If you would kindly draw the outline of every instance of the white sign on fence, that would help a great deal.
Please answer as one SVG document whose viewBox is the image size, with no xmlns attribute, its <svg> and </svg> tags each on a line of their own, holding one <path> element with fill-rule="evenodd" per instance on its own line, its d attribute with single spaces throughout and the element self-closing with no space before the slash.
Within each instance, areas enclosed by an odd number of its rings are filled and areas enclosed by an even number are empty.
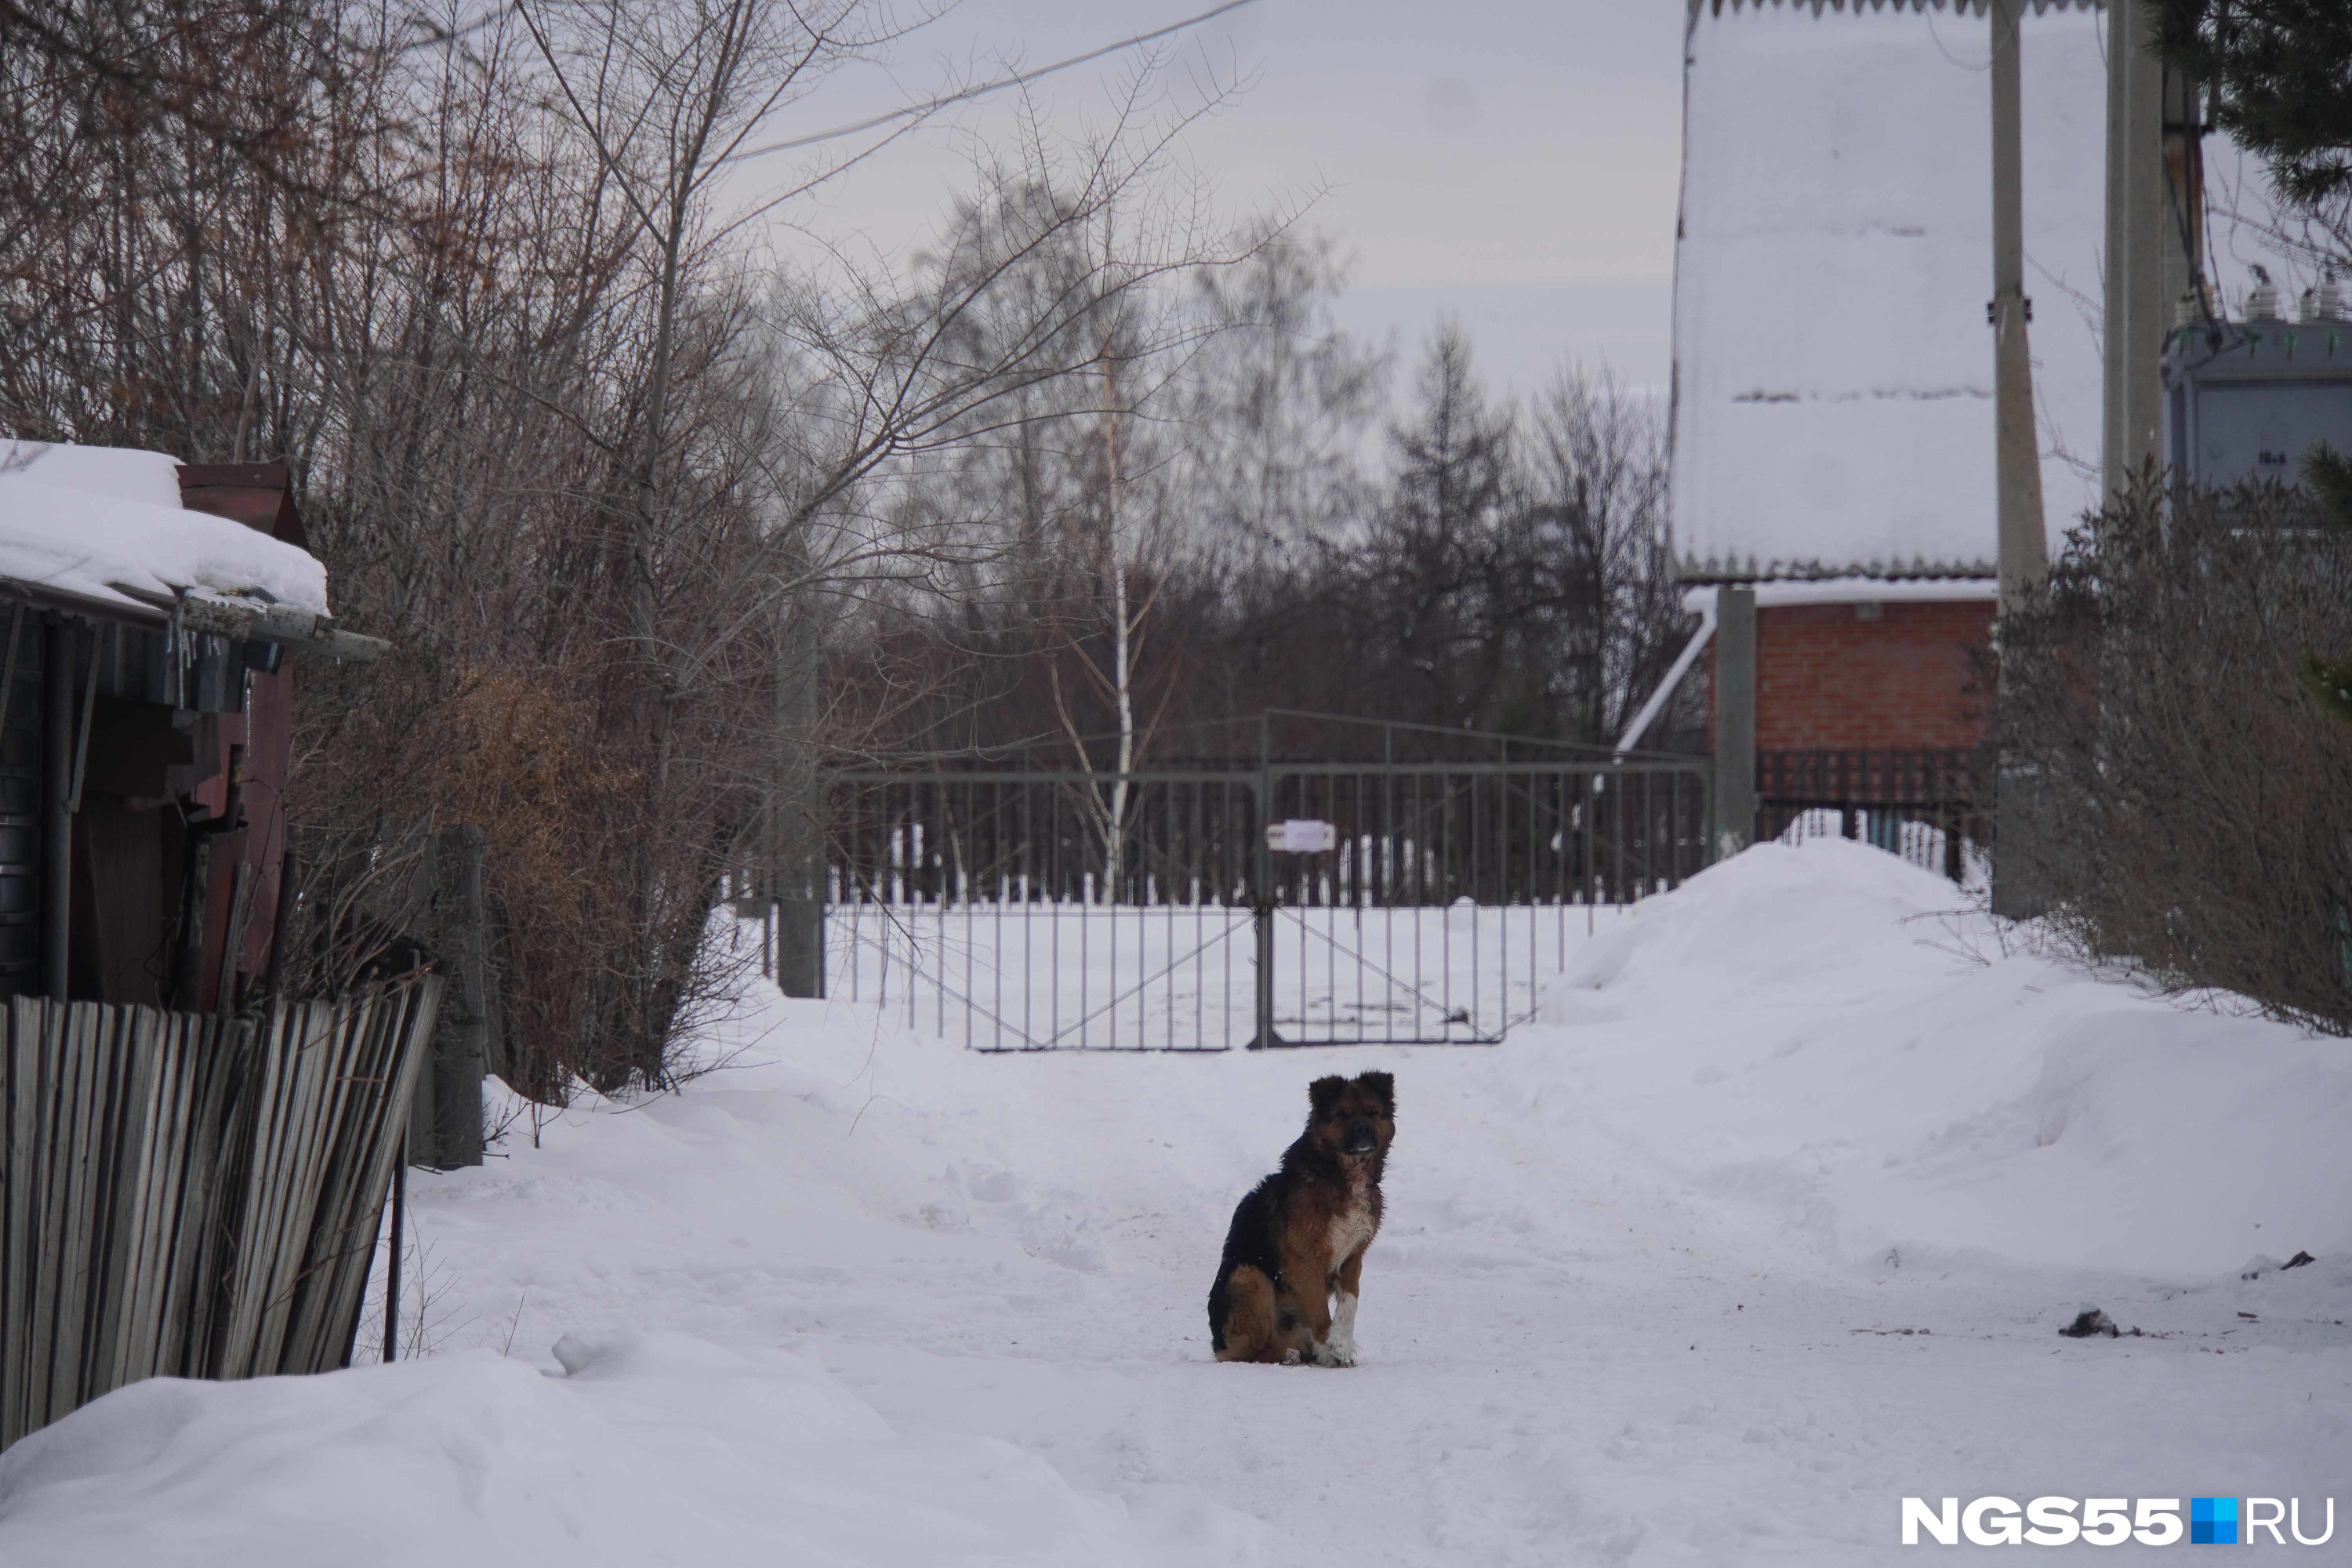
<svg viewBox="0 0 2352 1568">
<path fill-rule="evenodd" d="M 1265 830 L 1267 848 L 1277 853 L 1304 854 L 1328 852 L 1337 847 L 1337 832 L 1335 825 L 1327 821 L 1308 819 L 1287 819 L 1268 824 Z"/>
</svg>

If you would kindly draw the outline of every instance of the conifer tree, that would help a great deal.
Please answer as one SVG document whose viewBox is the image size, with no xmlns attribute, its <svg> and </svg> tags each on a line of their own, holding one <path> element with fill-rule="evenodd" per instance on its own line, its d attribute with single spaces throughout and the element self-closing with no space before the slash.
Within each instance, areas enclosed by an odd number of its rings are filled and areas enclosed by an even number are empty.
<svg viewBox="0 0 2352 1568">
<path fill-rule="evenodd" d="M 2339 0 L 2157 0 L 2154 31 L 2158 52 L 2211 91 L 2215 123 L 2241 145 L 2266 160 L 2280 195 L 2295 205 L 2314 207 L 2352 193 L 2352 8 Z"/>
</svg>

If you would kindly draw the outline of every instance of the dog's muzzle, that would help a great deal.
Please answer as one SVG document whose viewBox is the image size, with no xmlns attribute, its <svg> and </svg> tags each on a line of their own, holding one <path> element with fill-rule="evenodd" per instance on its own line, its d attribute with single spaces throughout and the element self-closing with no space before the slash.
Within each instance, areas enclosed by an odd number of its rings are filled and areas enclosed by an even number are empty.
<svg viewBox="0 0 2352 1568">
<path fill-rule="evenodd" d="M 1358 1122 L 1349 1127 L 1342 1152 L 1351 1155 L 1370 1154 L 1377 1149 L 1377 1139 L 1370 1122 Z"/>
</svg>

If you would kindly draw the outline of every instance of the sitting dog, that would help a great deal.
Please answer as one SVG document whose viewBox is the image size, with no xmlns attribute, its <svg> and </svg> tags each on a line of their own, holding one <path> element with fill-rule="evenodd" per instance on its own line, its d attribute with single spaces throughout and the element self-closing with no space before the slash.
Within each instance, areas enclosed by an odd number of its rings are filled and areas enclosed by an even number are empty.
<svg viewBox="0 0 2352 1568">
<path fill-rule="evenodd" d="M 1381 1178 L 1395 1127 L 1392 1075 L 1367 1071 L 1353 1079 L 1326 1076 L 1309 1085 L 1310 1112 L 1304 1133 L 1284 1152 L 1279 1170 L 1260 1182 L 1237 1205 L 1208 1305 L 1216 1360 L 1353 1367 L 1357 1359 L 1354 1328 L 1363 1257 L 1377 1232 L 1382 1214 Z"/>
</svg>

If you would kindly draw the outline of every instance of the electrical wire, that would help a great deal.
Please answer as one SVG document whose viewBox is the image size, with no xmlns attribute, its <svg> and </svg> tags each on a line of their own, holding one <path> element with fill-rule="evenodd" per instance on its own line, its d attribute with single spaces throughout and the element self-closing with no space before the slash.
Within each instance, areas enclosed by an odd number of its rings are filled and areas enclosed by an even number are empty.
<svg viewBox="0 0 2352 1568">
<path fill-rule="evenodd" d="M 1121 39 L 1032 70 L 1013 72 L 987 82 L 858 121 L 736 151 L 717 161 L 720 163 L 732 163 L 838 140 L 935 113 L 944 109 L 1028 83 L 1188 30 L 1254 4 L 1258 0 L 1225 0 L 1224 4 L 1163 26 Z"/>
</svg>

